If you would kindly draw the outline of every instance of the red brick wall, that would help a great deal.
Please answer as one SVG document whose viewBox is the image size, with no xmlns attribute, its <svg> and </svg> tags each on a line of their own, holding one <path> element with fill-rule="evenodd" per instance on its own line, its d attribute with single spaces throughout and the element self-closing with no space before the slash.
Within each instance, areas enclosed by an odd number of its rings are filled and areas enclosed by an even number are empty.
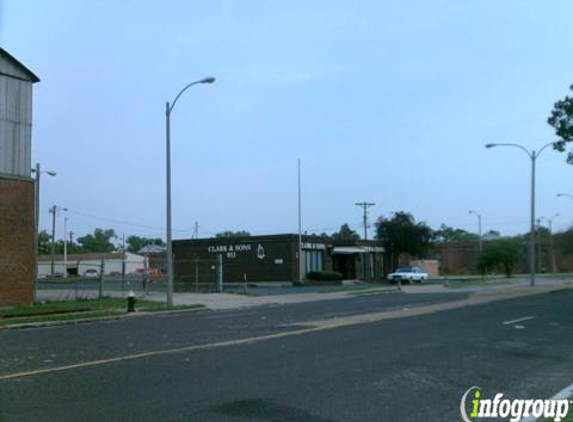
<svg viewBox="0 0 573 422">
<path fill-rule="evenodd" d="M 33 299 L 34 267 L 34 185 L 33 181 L 4 178 L 0 177 L 0 306 L 24 304 L 32 303 Z"/>
</svg>

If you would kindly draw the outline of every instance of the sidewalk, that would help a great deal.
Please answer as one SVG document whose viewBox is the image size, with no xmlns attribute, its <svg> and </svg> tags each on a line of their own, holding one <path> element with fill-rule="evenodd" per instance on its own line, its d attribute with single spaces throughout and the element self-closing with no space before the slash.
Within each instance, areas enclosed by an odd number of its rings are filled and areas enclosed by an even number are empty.
<svg viewBox="0 0 573 422">
<path fill-rule="evenodd" d="M 374 286 L 370 289 L 364 289 L 355 291 L 294 293 L 262 296 L 251 296 L 233 293 L 174 293 L 174 305 L 185 305 L 200 304 L 211 310 L 222 310 L 248 308 L 252 307 L 310 302 L 329 300 L 336 300 L 355 297 L 383 294 L 450 294 L 469 293 L 473 302 L 486 302 L 544 293 L 559 290 L 573 288 L 573 281 L 556 280 L 549 282 L 542 282 L 533 287 L 526 283 L 520 283 L 497 285 L 473 285 L 461 288 L 447 288 L 440 284 L 404 285 L 399 293 L 397 286 Z M 40 290 L 39 295 L 39 300 L 73 300 L 76 292 L 67 290 Z M 159 302 L 166 301 L 166 294 L 162 292 L 151 292 L 146 295 L 138 291 L 136 295 L 140 298 Z M 86 298 L 97 298 L 97 291 L 89 290 L 79 290 L 78 297 Z M 118 297 L 126 297 L 127 292 L 115 291 L 106 293 L 107 296 Z"/>
</svg>

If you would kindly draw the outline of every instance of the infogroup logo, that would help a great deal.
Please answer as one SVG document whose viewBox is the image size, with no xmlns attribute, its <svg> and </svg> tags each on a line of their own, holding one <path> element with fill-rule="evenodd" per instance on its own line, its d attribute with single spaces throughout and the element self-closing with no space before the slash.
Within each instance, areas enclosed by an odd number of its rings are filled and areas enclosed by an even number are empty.
<svg viewBox="0 0 573 422">
<path fill-rule="evenodd" d="M 464 422 L 473 422 L 483 418 L 496 418 L 509 419 L 510 422 L 519 422 L 524 418 L 533 417 L 537 419 L 542 417 L 548 420 L 559 422 L 568 415 L 570 402 L 568 399 L 557 400 L 513 399 L 504 399 L 504 393 L 499 393 L 495 394 L 492 399 L 483 399 L 482 390 L 475 386 L 468 389 L 462 397 L 460 405 L 460 412 Z"/>
</svg>

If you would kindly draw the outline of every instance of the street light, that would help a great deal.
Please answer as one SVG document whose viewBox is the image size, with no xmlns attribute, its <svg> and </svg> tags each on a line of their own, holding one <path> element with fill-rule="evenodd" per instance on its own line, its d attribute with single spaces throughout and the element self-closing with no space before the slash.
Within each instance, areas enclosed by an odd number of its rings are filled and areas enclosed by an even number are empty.
<svg viewBox="0 0 573 422">
<path fill-rule="evenodd" d="M 560 197 L 567 197 L 571 199 L 573 199 L 573 195 L 566 193 L 559 193 L 555 196 Z"/>
<path fill-rule="evenodd" d="M 540 154 L 548 147 L 555 143 L 551 142 L 544 145 L 537 153 L 534 149 L 530 151 L 521 145 L 513 143 L 502 143 L 498 144 L 494 143 L 485 144 L 486 148 L 491 148 L 501 146 L 515 147 L 521 149 L 527 154 L 531 161 L 531 198 L 530 221 L 530 235 L 529 256 L 530 278 L 531 287 L 535 285 L 535 163 Z"/>
<path fill-rule="evenodd" d="M 478 223 L 479 239 L 479 249 L 481 253 L 483 250 L 482 230 L 482 228 L 481 215 L 473 210 L 469 210 L 469 213 L 472 214 L 476 215 L 478 219 Z"/>
<path fill-rule="evenodd" d="M 170 128 L 170 121 L 171 113 L 181 95 L 190 87 L 197 84 L 208 83 L 214 83 L 216 79 L 213 77 L 207 77 L 191 83 L 185 86 L 177 95 L 171 104 L 167 101 L 166 106 L 166 215 L 167 259 L 167 308 L 173 308 L 173 267 L 172 244 L 171 188 L 171 151 Z"/>
<path fill-rule="evenodd" d="M 36 168 L 32 168 L 31 172 L 36 174 L 35 181 L 35 231 L 34 240 L 35 244 L 34 249 L 35 253 L 34 260 L 35 265 L 34 272 L 34 286 L 33 299 L 35 303 L 37 300 L 38 272 L 39 272 L 38 263 L 39 248 L 38 243 L 39 230 L 40 208 L 40 184 L 41 174 L 44 173 L 50 176 L 54 177 L 57 173 L 51 170 L 46 171 L 42 171 L 39 163 L 37 163 Z"/>
</svg>

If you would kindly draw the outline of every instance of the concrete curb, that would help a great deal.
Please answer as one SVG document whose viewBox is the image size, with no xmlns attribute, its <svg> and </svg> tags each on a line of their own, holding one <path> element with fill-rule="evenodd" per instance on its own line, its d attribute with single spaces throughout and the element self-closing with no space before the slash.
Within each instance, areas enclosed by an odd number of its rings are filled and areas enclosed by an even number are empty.
<svg viewBox="0 0 573 422">
<path fill-rule="evenodd" d="M 133 313 L 129 313 L 114 315 L 100 317 L 86 318 L 82 318 L 66 320 L 24 323 L 2 326 L 0 326 L 0 330 L 22 329 L 31 328 L 39 328 L 59 326 L 79 324 L 94 322 L 110 321 L 143 317 L 148 316 L 154 316 L 169 315 L 181 313 L 192 313 L 204 311 L 208 311 L 209 309 L 205 307 L 197 307 L 199 308 L 182 309 L 150 312 L 148 311 L 137 311 Z"/>
</svg>

